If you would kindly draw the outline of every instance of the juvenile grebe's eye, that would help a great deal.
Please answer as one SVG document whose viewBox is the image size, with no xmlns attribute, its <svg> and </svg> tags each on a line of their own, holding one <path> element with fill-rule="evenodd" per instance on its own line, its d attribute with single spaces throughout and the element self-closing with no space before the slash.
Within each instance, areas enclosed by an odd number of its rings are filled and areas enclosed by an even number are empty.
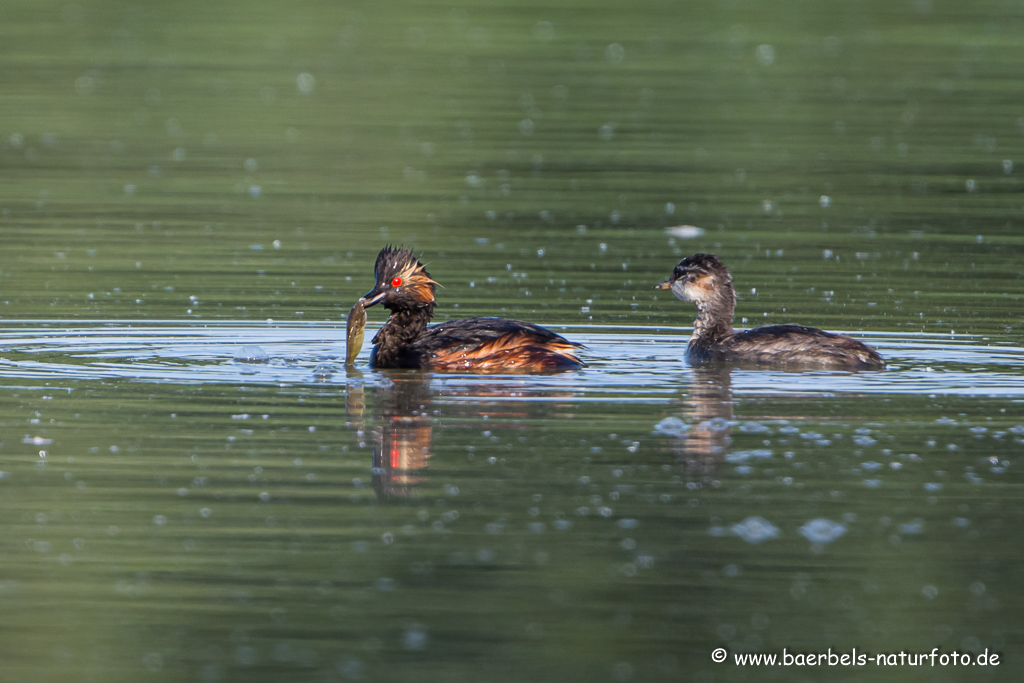
<svg viewBox="0 0 1024 683">
<path fill-rule="evenodd" d="M 395 277 L 391 282 L 391 286 L 396 288 L 401 286 L 403 281 L 401 277 Z"/>
</svg>

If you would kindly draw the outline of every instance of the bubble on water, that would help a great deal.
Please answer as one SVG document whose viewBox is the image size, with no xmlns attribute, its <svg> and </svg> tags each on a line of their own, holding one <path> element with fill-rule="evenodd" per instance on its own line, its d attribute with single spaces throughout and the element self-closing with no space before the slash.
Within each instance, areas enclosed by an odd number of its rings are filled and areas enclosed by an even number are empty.
<svg viewBox="0 0 1024 683">
<path fill-rule="evenodd" d="M 613 139 L 614 135 L 615 124 L 610 122 L 602 125 L 599 130 L 599 137 L 605 141 L 609 141 Z"/>
<path fill-rule="evenodd" d="M 701 423 L 698 427 L 698 429 L 705 430 L 709 430 L 713 432 L 723 432 L 729 429 L 729 422 L 721 417 L 715 417 L 708 421 Z"/>
<path fill-rule="evenodd" d="M 314 76 L 306 71 L 298 75 L 296 81 L 297 90 L 300 94 L 309 95 L 314 92 L 316 82 Z"/>
<path fill-rule="evenodd" d="M 637 528 L 639 525 L 639 520 L 630 518 L 625 518 L 618 520 L 617 525 L 620 529 L 631 530 Z"/>
<path fill-rule="evenodd" d="M 677 417 L 667 417 L 657 423 L 654 428 L 656 432 L 674 437 L 683 437 L 690 427 Z"/>
<path fill-rule="evenodd" d="M 973 179 L 969 179 L 965 181 L 965 186 L 968 193 L 973 193 L 977 192 L 977 182 Z"/>
<path fill-rule="evenodd" d="M 234 353 L 233 359 L 237 362 L 252 363 L 267 363 L 270 359 L 269 355 L 263 348 L 258 345 L 244 345 Z"/>
<path fill-rule="evenodd" d="M 616 65 L 620 64 L 625 60 L 626 50 L 622 45 L 617 43 L 612 43 L 607 46 L 604 52 L 606 60 L 611 64 Z"/>
<path fill-rule="evenodd" d="M 865 486 L 872 489 L 877 489 L 882 485 L 882 481 L 879 479 L 865 479 L 864 482 Z"/>
<path fill-rule="evenodd" d="M 858 435 L 853 438 L 854 443 L 859 446 L 868 447 L 873 445 L 878 442 L 873 438 L 869 436 L 865 435 Z"/>
<path fill-rule="evenodd" d="M 831 198 L 827 195 L 822 195 L 819 199 L 819 206 L 822 208 L 829 208 L 831 204 Z"/>
<path fill-rule="evenodd" d="M 751 544 L 759 544 L 777 538 L 780 534 L 779 529 L 767 520 L 759 516 L 751 516 L 739 523 L 732 526 L 730 530 L 734 535 Z"/>
<path fill-rule="evenodd" d="M 927 585 L 923 587 L 921 592 L 924 597 L 930 600 L 934 599 L 938 596 L 939 592 L 937 588 L 933 585 Z"/>
<path fill-rule="evenodd" d="M 702 236 L 706 233 L 704 229 L 696 226 L 688 225 L 679 225 L 665 228 L 666 233 L 678 238 L 685 239 L 694 239 Z"/>
<path fill-rule="evenodd" d="M 817 518 L 805 524 L 799 529 L 799 533 L 811 542 L 824 545 L 833 542 L 842 536 L 847 532 L 847 526 L 825 518 Z"/>
<path fill-rule="evenodd" d="M 397 586 L 397 583 L 393 578 L 382 577 L 376 580 L 375 585 L 376 589 L 381 592 L 391 592 L 395 590 Z"/>
<path fill-rule="evenodd" d="M 329 380 L 333 374 L 331 367 L 325 363 L 319 363 L 312 369 L 312 374 L 315 379 L 322 381 Z"/>
<path fill-rule="evenodd" d="M 166 517 L 163 515 L 157 515 L 153 519 L 155 525 L 161 526 L 165 525 L 167 521 Z"/>
<path fill-rule="evenodd" d="M 525 136 L 529 136 L 533 134 L 534 130 L 534 123 L 529 117 L 520 121 L 518 126 L 521 134 Z"/>
<path fill-rule="evenodd" d="M 924 532 L 924 520 L 920 518 L 916 518 L 909 522 L 901 524 L 898 527 L 899 532 L 905 535 L 918 535 Z"/>
<path fill-rule="evenodd" d="M 403 635 L 402 641 L 402 645 L 405 650 L 414 651 L 421 651 L 426 649 L 429 640 L 425 629 L 422 625 L 414 624 L 409 627 Z"/>
<path fill-rule="evenodd" d="M 757 47 L 755 53 L 756 59 L 762 66 L 769 66 L 773 64 L 775 60 L 775 51 L 773 46 L 769 44 L 762 44 Z"/>
<path fill-rule="evenodd" d="M 931 492 L 937 492 L 943 490 L 943 484 L 939 483 L 930 482 L 924 484 L 925 490 Z"/>
<path fill-rule="evenodd" d="M 740 463 L 755 459 L 764 459 L 771 458 L 773 453 L 771 449 L 755 449 L 751 450 L 735 451 L 726 454 L 725 458 L 728 462 L 735 463 Z"/>
<path fill-rule="evenodd" d="M 769 427 L 757 422 L 745 422 L 740 425 L 739 430 L 744 433 L 752 433 L 752 434 L 769 432 L 770 431 Z"/>
</svg>

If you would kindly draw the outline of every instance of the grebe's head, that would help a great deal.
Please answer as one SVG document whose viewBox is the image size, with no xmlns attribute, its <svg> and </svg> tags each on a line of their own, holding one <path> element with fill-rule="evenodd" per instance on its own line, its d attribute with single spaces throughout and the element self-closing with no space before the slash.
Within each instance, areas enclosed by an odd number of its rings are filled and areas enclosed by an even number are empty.
<svg viewBox="0 0 1024 683">
<path fill-rule="evenodd" d="M 670 278 L 654 287 L 656 289 L 670 289 L 679 300 L 695 303 L 699 306 L 723 297 L 729 297 L 732 293 L 732 279 L 726 268 L 714 255 L 701 253 L 683 259 L 676 265 Z"/>
<path fill-rule="evenodd" d="M 379 303 L 391 310 L 408 310 L 420 308 L 432 308 L 436 302 L 434 296 L 436 283 L 411 251 L 400 247 L 393 247 L 388 245 L 379 252 L 375 267 L 375 287 L 363 297 L 366 308 Z"/>
</svg>

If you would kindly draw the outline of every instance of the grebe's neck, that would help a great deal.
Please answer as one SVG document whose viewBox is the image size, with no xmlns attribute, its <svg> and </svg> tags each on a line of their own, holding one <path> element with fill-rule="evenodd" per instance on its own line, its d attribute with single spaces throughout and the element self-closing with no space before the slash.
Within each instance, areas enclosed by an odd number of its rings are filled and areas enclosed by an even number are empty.
<svg viewBox="0 0 1024 683">
<path fill-rule="evenodd" d="M 423 333 L 432 317 L 434 303 L 411 309 L 405 308 L 393 310 L 388 319 L 374 337 L 375 353 L 376 362 L 383 365 L 397 359 L 406 348 L 410 345 Z"/>
<path fill-rule="evenodd" d="M 702 291 L 703 296 L 696 296 L 691 299 L 697 308 L 697 316 L 687 350 L 688 354 L 702 356 L 714 346 L 733 333 L 733 323 L 735 304 L 735 296 L 731 282 L 725 282 L 713 289 Z"/>
</svg>

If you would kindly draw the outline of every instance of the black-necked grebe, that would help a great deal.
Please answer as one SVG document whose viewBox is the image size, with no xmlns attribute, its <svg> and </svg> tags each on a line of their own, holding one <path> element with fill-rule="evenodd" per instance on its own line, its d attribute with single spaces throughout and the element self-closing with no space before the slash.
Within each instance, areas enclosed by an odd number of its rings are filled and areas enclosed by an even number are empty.
<svg viewBox="0 0 1024 683">
<path fill-rule="evenodd" d="M 733 330 L 735 294 L 730 274 L 723 264 L 712 254 L 695 254 L 679 262 L 668 280 L 655 286 L 655 289 L 670 289 L 679 300 L 695 303 L 697 310 L 697 319 L 686 351 L 687 359 L 693 362 L 715 361 L 764 363 L 782 365 L 863 370 L 884 369 L 885 363 L 876 350 L 847 336 L 826 332 L 816 328 L 790 324 L 766 326 L 739 332 Z"/>
<path fill-rule="evenodd" d="M 499 373 L 527 373 L 556 372 L 579 369 L 585 365 L 573 353 L 582 346 L 542 327 L 521 321 L 488 317 L 478 317 L 451 321 L 428 327 L 436 302 L 434 295 L 436 283 L 411 251 L 388 246 L 380 251 L 375 266 L 376 285 L 362 300 L 366 308 L 380 303 L 392 313 L 373 339 L 374 349 L 371 355 L 371 366 L 378 368 L 410 368 L 449 372 Z"/>
</svg>

